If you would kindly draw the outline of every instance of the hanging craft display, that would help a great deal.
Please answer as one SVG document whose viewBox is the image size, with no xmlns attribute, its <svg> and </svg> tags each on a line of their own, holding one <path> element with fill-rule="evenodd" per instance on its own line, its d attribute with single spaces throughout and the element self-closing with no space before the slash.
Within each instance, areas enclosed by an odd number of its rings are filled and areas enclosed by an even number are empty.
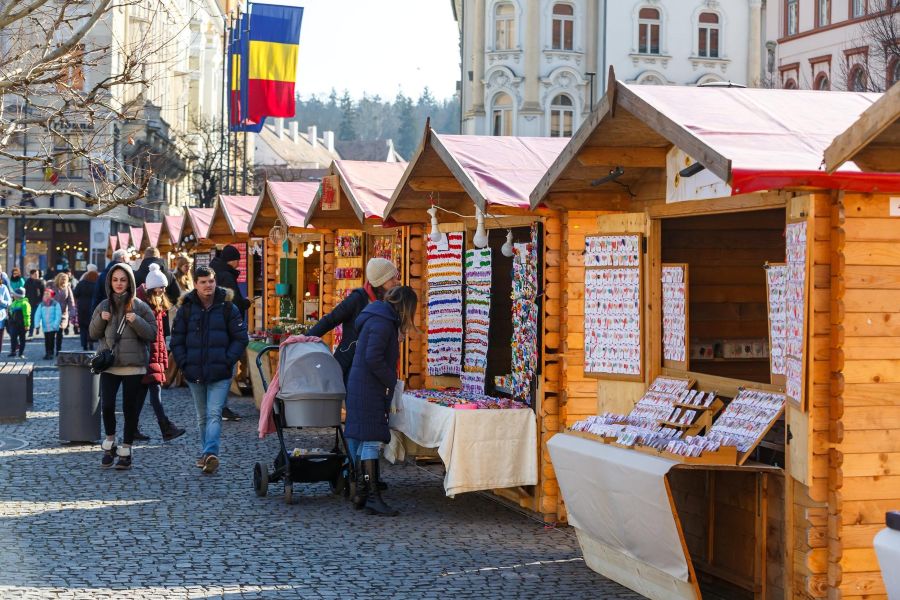
<svg viewBox="0 0 900 600">
<path fill-rule="evenodd" d="M 405 391 L 404 395 L 412 396 L 440 406 L 458 409 L 523 409 L 528 408 L 526 404 L 510 399 L 498 398 L 476 393 L 468 392 L 455 388 L 449 388 L 441 390 L 434 390 L 426 389 Z"/>
<path fill-rule="evenodd" d="M 491 278 L 491 248 L 467 250 L 465 254 L 465 325 L 463 370 L 461 374 L 462 391 L 469 393 L 484 394 L 489 336 Z"/>
<path fill-rule="evenodd" d="M 803 403 L 803 357 L 805 334 L 806 302 L 807 224 L 803 221 L 789 224 L 786 228 L 786 258 L 785 301 L 784 305 L 785 317 L 785 325 L 784 370 L 786 378 L 785 385 L 787 396 L 798 403 Z"/>
<path fill-rule="evenodd" d="M 642 374 L 641 317 L 641 271 L 640 267 L 641 249 L 640 235 L 622 235 L 586 237 L 585 264 L 600 267 L 585 269 L 584 321 L 585 373 L 638 377 Z"/>
<path fill-rule="evenodd" d="M 341 235 L 335 238 L 335 254 L 339 257 L 349 258 L 362 256 L 361 249 L 361 235 L 355 234 L 349 235 Z"/>
<path fill-rule="evenodd" d="M 770 349 L 770 367 L 772 375 L 785 375 L 786 318 L 785 301 L 786 290 L 787 268 L 786 264 L 770 264 L 766 267 Z"/>
<path fill-rule="evenodd" d="M 428 285 L 428 331 L 427 366 L 429 375 L 460 375 L 462 354 L 462 334 L 463 330 L 462 315 L 462 256 L 463 232 L 446 233 L 446 241 L 438 243 L 429 240 L 427 245 Z"/>
<path fill-rule="evenodd" d="M 665 360 L 683 362 L 687 361 L 687 265 L 662 265 L 663 326 L 663 356 Z"/>
<path fill-rule="evenodd" d="M 513 329 L 511 371 L 510 377 L 512 394 L 515 399 L 523 401 L 531 401 L 531 386 L 537 367 L 538 285 L 537 248 L 537 227 L 535 223 L 531 229 L 531 241 L 514 245 L 512 284 L 512 321 Z"/>
</svg>

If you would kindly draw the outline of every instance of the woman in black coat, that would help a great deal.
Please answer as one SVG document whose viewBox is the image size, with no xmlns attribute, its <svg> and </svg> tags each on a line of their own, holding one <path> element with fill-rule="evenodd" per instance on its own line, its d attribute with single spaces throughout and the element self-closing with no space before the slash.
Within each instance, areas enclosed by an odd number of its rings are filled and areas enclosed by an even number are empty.
<svg viewBox="0 0 900 600">
<path fill-rule="evenodd" d="M 378 469 L 381 446 L 390 440 L 388 420 L 397 378 L 396 366 L 399 359 L 400 337 L 415 328 L 413 322 L 417 304 L 417 296 L 409 286 L 398 286 L 388 292 L 384 300 L 371 303 L 362 312 L 356 321 L 358 334 L 357 346 L 347 383 L 345 436 L 358 448 L 358 463 L 355 502 L 357 508 L 365 507 L 370 514 L 393 516 L 399 513 L 384 503 L 377 483 L 379 479 Z"/>
<path fill-rule="evenodd" d="M 89 326 L 92 316 L 92 302 L 99 275 L 95 268 L 84 273 L 78 283 L 75 287 L 73 292 L 76 304 L 77 316 L 78 322 L 80 326 L 79 332 L 81 344 L 84 351 L 89 351 L 94 349 L 94 342 L 90 338 L 88 332 Z"/>
</svg>

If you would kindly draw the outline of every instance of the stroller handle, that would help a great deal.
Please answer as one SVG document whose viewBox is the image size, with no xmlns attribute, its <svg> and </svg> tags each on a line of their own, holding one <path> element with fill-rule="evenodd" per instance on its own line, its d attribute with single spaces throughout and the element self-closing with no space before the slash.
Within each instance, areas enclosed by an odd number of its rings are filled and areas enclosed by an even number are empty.
<svg viewBox="0 0 900 600">
<path fill-rule="evenodd" d="M 259 372 L 263 387 L 263 392 L 267 391 L 269 382 L 266 380 L 266 376 L 263 370 L 262 363 L 264 356 L 271 351 L 280 349 L 278 345 L 270 345 L 267 346 L 259 352 L 256 358 L 256 365 Z"/>
</svg>

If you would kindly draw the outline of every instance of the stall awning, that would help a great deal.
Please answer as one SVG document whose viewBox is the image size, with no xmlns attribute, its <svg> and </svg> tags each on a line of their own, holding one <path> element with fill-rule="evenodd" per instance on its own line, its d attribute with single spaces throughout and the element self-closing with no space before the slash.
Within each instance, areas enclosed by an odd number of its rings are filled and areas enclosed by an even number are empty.
<svg viewBox="0 0 900 600">
<path fill-rule="evenodd" d="M 223 213 L 233 233 L 237 235 L 245 235 L 249 233 L 249 228 L 251 220 L 259 200 L 259 196 L 231 196 L 221 195 L 219 199 Z"/>
<path fill-rule="evenodd" d="M 181 240 L 181 235 L 184 223 L 185 215 L 172 215 L 164 217 L 164 224 L 169 236 L 169 242 L 173 245 L 177 245 Z"/>
<path fill-rule="evenodd" d="M 109 238 L 109 245 L 112 251 L 114 251 L 118 249 L 118 237 L 115 235 L 110 235 Z"/>
<path fill-rule="evenodd" d="M 162 228 L 162 223 L 144 222 L 144 230 L 147 243 L 147 247 L 158 247 L 160 235 Z"/>
<path fill-rule="evenodd" d="M 845 131 L 835 138 L 825 152 L 826 167 L 830 173 L 839 168 L 848 160 L 853 161 L 863 170 L 881 172 L 900 172 L 900 82 L 893 85 L 877 102 L 870 107 Z"/>
<path fill-rule="evenodd" d="M 368 161 L 352 161 L 338 160 L 334 162 L 333 169 L 340 178 L 343 189 L 360 220 L 371 218 L 382 219 L 385 209 L 407 166 L 407 162 L 396 162 L 392 163 Z"/>
<path fill-rule="evenodd" d="M 188 214 L 190 221 L 190 226 L 196 240 L 207 239 L 209 234 L 209 228 L 212 222 L 213 212 L 213 208 L 188 208 Z"/>
<path fill-rule="evenodd" d="M 130 237 L 130 233 L 125 232 L 121 232 L 117 234 L 118 238 L 118 248 L 125 249 L 129 248 Z"/>
<path fill-rule="evenodd" d="M 132 245 L 137 249 L 140 249 L 143 239 L 143 227 L 129 227 L 130 232 Z"/>
<path fill-rule="evenodd" d="M 319 182 L 267 182 L 267 191 L 285 225 L 289 228 L 305 228 L 306 215 L 310 208 L 318 190 Z"/>
</svg>

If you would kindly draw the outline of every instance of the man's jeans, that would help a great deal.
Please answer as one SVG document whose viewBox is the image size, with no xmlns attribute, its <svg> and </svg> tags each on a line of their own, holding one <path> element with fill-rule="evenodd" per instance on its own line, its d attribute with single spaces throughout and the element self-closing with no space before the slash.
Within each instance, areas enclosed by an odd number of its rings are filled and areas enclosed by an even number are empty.
<svg viewBox="0 0 900 600">
<path fill-rule="evenodd" d="M 230 379 L 206 383 L 187 383 L 194 399 L 203 454 L 219 455 L 222 411 L 230 388 Z"/>
</svg>

